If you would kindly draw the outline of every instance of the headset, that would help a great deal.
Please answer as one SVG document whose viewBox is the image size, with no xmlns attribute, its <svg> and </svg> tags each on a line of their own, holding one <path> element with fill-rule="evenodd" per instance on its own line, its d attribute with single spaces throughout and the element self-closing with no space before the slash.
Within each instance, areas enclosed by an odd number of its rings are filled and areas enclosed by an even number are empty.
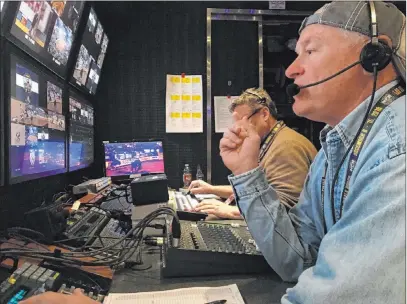
<svg viewBox="0 0 407 304">
<path fill-rule="evenodd" d="M 348 66 L 336 73 L 320 81 L 303 86 L 299 86 L 294 83 L 287 86 L 286 90 L 287 94 L 292 98 L 299 93 L 301 89 L 314 86 L 325 82 L 343 73 L 353 67 L 360 64 L 366 72 L 372 73 L 376 70 L 377 72 L 382 70 L 390 63 L 392 56 L 392 50 L 385 42 L 378 39 L 378 28 L 376 16 L 376 12 L 375 8 L 374 1 L 367 1 L 370 8 L 370 19 L 371 23 L 370 42 L 365 45 L 362 49 L 359 58 L 359 60 Z"/>
<path fill-rule="evenodd" d="M 267 105 L 267 100 L 265 97 L 261 97 L 261 96 L 254 92 L 248 91 L 251 89 L 247 89 L 244 93 L 247 93 L 252 95 L 258 98 L 258 101 L 257 101 L 259 104 L 267 106 L 272 116 L 275 118 L 277 118 L 277 110 L 276 106 L 273 101 L 269 104 Z M 259 112 L 260 109 L 256 109 L 248 118 Z"/>
</svg>

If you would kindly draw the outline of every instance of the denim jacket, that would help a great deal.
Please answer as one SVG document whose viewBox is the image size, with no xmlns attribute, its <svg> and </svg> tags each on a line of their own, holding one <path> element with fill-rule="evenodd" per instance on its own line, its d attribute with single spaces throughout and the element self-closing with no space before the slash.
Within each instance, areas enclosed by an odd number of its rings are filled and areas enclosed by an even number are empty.
<svg viewBox="0 0 407 304">
<path fill-rule="evenodd" d="M 376 120 L 367 138 L 351 177 L 348 195 L 344 201 L 342 217 L 333 224 L 330 194 L 333 177 L 344 154 L 355 136 L 367 109 L 370 96 L 333 128 L 328 126 L 321 131 L 320 138 L 322 148 L 318 153 L 310 169 L 297 205 L 287 212 L 273 188 L 268 184 L 264 174 L 259 167 L 243 174 L 229 177 L 238 205 L 246 220 L 251 233 L 264 257 L 277 274 L 285 281 L 298 281 L 294 287 L 288 289 L 282 299 L 282 303 L 405 303 L 405 206 L 406 202 L 405 159 L 406 148 L 405 139 L 405 96 L 401 96 L 385 109 Z M 334 204 L 335 214 L 339 215 L 339 208 L 348 165 L 349 155 L 341 168 L 334 190 Z M 394 81 L 378 89 L 375 95 L 375 103 L 389 89 L 398 82 Z M 321 185 L 326 161 L 328 165 L 325 181 L 324 209 L 321 198 Z M 323 216 L 326 220 L 327 234 L 324 233 Z"/>
</svg>

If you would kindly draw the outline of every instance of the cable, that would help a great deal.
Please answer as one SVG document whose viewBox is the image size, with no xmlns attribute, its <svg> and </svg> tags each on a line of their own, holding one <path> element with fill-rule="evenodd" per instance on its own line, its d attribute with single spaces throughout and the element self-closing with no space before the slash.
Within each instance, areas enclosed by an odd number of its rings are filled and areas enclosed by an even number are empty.
<svg viewBox="0 0 407 304">
<path fill-rule="evenodd" d="M 12 231 L 10 232 L 17 231 L 21 231 L 31 233 L 35 235 L 39 236 L 40 239 L 45 239 L 45 237 L 42 233 L 28 228 L 20 227 L 11 227 L 13 228 L 8 228 L 7 231 Z M 18 235 L 18 232 L 17 233 Z"/>
<path fill-rule="evenodd" d="M 30 257 L 43 259 L 47 261 L 53 261 L 61 263 L 66 267 L 95 266 L 109 266 L 113 268 L 122 267 L 126 267 L 126 261 L 132 256 L 133 256 L 137 249 L 142 250 L 140 245 L 143 239 L 143 233 L 145 228 L 156 218 L 161 215 L 171 215 L 179 224 L 179 220 L 174 210 L 169 207 L 161 207 L 152 212 L 140 221 L 121 238 L 119 238 L 117 242 L 99 249 L 88 252 L 59 252 L 57 257 L 55 252 L 34 250 L 29 248 L 9 248 L 0 250 L 0 255 L 6 254 L 10 255 Z M 96 256 L 99 255 L 104 255 L 108 250 L 113 251 L 120 251 L 115 257 L 111 254 L 102 258 Z M 87 261 L 79 260 L 79 258 L 84 258 L 87 257 L 92 257 L 94 261 Z M 119 249 L 113 248 L 120 245 L 119 244 L 123 246 Z M 141 250 L 139 254 L 140 261 L 142 261 Z M 131 236 L 129 241 L 129 236 Z"/>
<path fill-rule="evenodd" d="M 127 203 L 132 204 L 132 202 L 130 202 L 128 198 L 127 187 L 125 189 L 125 195 Z"/>
<path fill-rule="evenodd" d="M 39 246 L 49 251 L 49 248 L 33 239 L 17 233 L 13 233 L 13 232 L 9 234 L 12 238 L 18 239 L 19 238 L 23 240 L 24 241 L 26 241 L 34 243 Z"/>
<path fill-rule="evenodd" d="M 355 136 L 340 162 L 338 168 L 335 173 L 332 184 L 330 196 L 331 198 L 331 210 L 333 222 L 335 224 L 336 222 L 334 202 L 334 193 L 335 185 L 339 175 L 340 170 L 348 154 L 354 146 L 359 136 L 368 117 L 374 100 L 376 90 L 377 76 L 378 72 L 376 66 L 374 66 L 373 69 L 374 80 L 373 81 L 373 87 L 370 101 L 367 110 L 360 126 Z M 341 198 L 340 210 L 339 208 L 340 214 L 340 218 L 342 215 L 342 208 L 343 202 Z M 324 227 L 325 231 L 325 234 L 327 231 L 327 227 Z"/>
</svg>

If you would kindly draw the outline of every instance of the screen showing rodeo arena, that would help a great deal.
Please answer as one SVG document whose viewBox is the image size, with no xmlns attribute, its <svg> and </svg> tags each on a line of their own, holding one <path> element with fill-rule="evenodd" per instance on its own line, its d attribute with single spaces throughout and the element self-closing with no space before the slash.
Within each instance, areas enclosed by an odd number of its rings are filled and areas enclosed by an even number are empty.
<svg viewBox="0 0 407 304">
<path fill-rule="evenodd" d="M 139 142 L 117 143 L 105 143 L 104 146 L 105 156 L 106 176 L 110 177 L 115 176 L 122 176 L 134 174 L 141 174 L 164 173 L 164 166 L 163 147 L 161 141 L 153 141 L 149 142 Z"/>
</svg>

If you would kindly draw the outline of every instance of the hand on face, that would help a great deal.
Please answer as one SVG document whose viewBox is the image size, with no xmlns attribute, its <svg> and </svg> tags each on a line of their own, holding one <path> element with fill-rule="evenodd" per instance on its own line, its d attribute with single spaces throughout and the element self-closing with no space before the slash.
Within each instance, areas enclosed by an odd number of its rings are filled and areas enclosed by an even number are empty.
<svg viewBox="0 0 407 304">
<path fill-rule="evenodd" d="M 195 207 L 195 211 L 200 212 L 207 213 L 207 214 L 216 216 L 220 218 L 231 219 L 240 219 L 242 218 L 239 211 L 237 207 L 233 206 L 226 205 L 225 203 L 215 200 L 204 200 L 199 204 Z"/>
<path fill-rule="evenodd" d="M 246 116 L 243 119 L 236 121 L 234 125 L 225 132 L 219 146 L 220 150 L 220 154 L 225 165 L 229 169 L 236 175 L 252 170 L 258 166 L 258 158 L 260 146 L 260 137 L 252 124 L 251 125 Z"/>
<path fill-rule="evenodd" d="M 84 295 L 80 289 L 75 289 L 72 295 L 67 295 L 59 293 L 52 292 L 48 292 L 35 296 L 29 298 L 18 303 L 22 304 L 79 304 L 77 303 L 84 304 L 97 304 L 100 302 L 95 301 Z"/>
<path fill-rule="evenodd" d="M 192 194 L 213 194 L 213 186 L 201 180 L 195 180 L 193 181 L 192 181 L 188 189 Z"/>
</svg>

